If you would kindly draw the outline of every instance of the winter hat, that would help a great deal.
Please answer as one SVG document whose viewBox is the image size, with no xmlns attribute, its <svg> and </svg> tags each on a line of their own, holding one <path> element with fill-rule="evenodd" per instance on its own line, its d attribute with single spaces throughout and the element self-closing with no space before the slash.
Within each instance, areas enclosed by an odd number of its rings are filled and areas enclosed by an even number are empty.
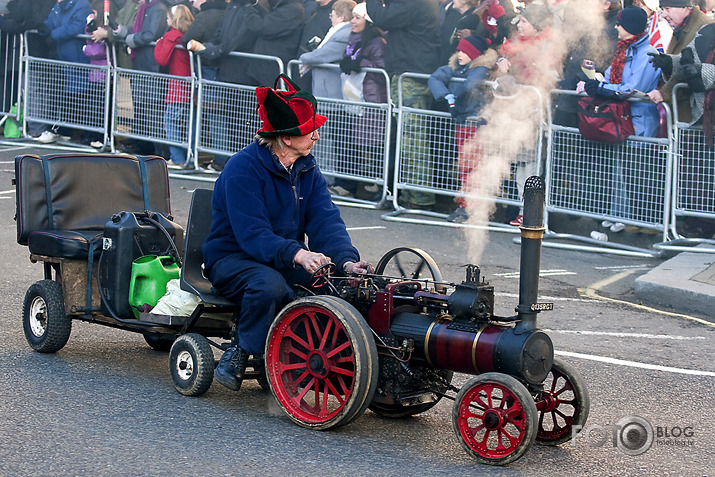
<svg viewBox="0 0 715 477">
<path fill-rule="evenodd" d="M 363 3 L 359 3 L 353 8 L 352 12 L 353 14 L 365 19 L 367 21 L 371 23 L 373 23 L 371 18 L 368 14 L 366 9 L 366 5 L 363 1 Z"/>
<path fill-rule="evenodd" d="M 692 1 L 690 0 L 661 0 L 660 3 L 660 7 L 692 7 Z"/>
<path fill-rule="evenodd" d="M 262 87 L 256 88 L 256 95 L 258 103 L 259 115 L 262 122 L 262 128 L 256 133 L 265 137 L 274 137 L 282 135 L 293 136 L 301 136 L 311 133 L 323 125 L 328 120 L 325 116 L 316 114 L 317 101 L 310 92 L 302 90 L 285 75 L 281 74 L 276 80 L 276 89 L 280 79 L 284 80 L 288 86 L 288 91 L 281 91 L 268 87 Z"/>
<path fill-rule="evenodd" d="M 517 24 L 523 16 L 537 31 L 542 31 L 551 24 L 553 16 L 549 8 L 541 4 L 531 3 L 522 10 L 520 15 L 516 16 L 512 22 L 512 24 Z"/>
<path fill-rule="evenodd" d="M 491 43 L 491 41 L 482 37 L 474 35 L 461 39 L 456 49 L 457 51 L 461 51 L 468 55 L 471 61 L 482 55 Z"/>
<path fill-rule="evenodd" d="M 620 25 L 629 33 L 633 35 L 637 35 L 645 31 L 647 23 L 647 14 L 641 7 L 631 6 L 623 9 L 619 12 L 617 17 L 619 26 Z"/>
</svg>

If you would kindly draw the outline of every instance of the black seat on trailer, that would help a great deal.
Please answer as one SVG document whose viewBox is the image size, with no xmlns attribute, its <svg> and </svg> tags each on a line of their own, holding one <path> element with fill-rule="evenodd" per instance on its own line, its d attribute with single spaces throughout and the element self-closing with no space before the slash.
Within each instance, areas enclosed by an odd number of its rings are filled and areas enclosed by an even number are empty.
<svg viewBox="0 0 715 477">
<path fill-rule="evenodd" d="M 216 292 L 211 283 L 203 274 L 203 257 L 202 246 L 210 230 L 212 218 L 211 210 L 212 190 L 206 189 L 197 189 L 193 192 L 186 231 L 184 258 L 180 279 L 180 288 L 195 294 L 205 303 L 218 306 L 236 306 L 231 302 Z"/>
<path fill-rule="evenodd" d="M 72 259 L 87 259 L 91 243 L 95 245 L 95 255 L 101 251 L 99 244 L 105 225 L 113 215 L 121 211 L 134 211 L 151 210 L 166 216 L 170 215 L 170 202 L 168 173 L 165 161 L 158 156 L 138 157 L 124 155 L 78 154 L 35 156 L 23 155 L 15 157 L 17 243 L 28 246 L 32 254 Z"/>
</svg>

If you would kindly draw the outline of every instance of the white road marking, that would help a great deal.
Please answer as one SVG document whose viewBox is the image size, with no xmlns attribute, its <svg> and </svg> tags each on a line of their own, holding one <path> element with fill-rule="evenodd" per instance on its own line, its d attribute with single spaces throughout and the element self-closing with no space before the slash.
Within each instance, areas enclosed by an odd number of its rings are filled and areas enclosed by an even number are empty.
<svg viewBox="0 0 715 477">
<path fill-rule="evenodd" d="M 7 194 L 15 193 L 15 189 L 10 190 L 0 191 L 0 195 Z"/>
<path fill-rule="evenodd" d="M 703 371 L 679 368 L 643 363 L 612 358 L 594 355 L 562 351 L 555 351 L 555 354 L 568 357 L 579 358 L 594 361 L 623 366 L 660 371 L 674 373 L 690 375 L 715 377 L 715 372 Z"/>
<path fill-rule="evenodd" d="M 643 333 L 608 332 L 579 330 L 562 330 L 542 329 L 546 332 L 569 334 L 603 336 L 629 338 L 630 337 L 635 338 L 658 339 L 685 340 L 703 340 L 707 338 L 701 336 L 697 336 L 691 337 L 687 336 L 667 335 L 659 335 Z"/>
<path fill-rule="evenodd" d="M 599 300 L 590 299 L 584 298 L 556 297 L 548 296 L 539 296 L 538 299 L 542 302 L 564 301 L 586 303 L 599 303 Z M 497 292 L 495 295 L 496 296 L 511 298 L 519 298 L 519 295 L 514 293 Z"/>
<path fill-rule="evenodd" d="M 628 270 L 626 269 L 638 270 L 651 269 L 653 266 L 643 265 L 621 265 L 617 266 L 597 267 L 592 268 L 599 270 Z"/>
<path fill-rule="evenodd" d="M 387 227 L 383 226 L 367 226 L 363 227 L 348 227 L 347 230 L 350 231 L 374 230 L 384 229 Z"/>
<path fill-rule="evenodd" d="M 0 152 L 7 152 L 17 150 L 28 149 L 32 146 L 20 146 L 20 147 L 0 148 Z M 1 163 L 6 163 L 6 161 L 2 161 Z"/>
<path fill-rule="evenodd" d="M 576 272 L 571 272 L 566 270 L 558 269 L 553 270 L 541 270 L 539 276 L 542 277 L 546 276 L 569 275 L 576 275 Z M 518 278 L 521 274 L 518 272 L 509 272 L 507 273 L 501 273 L 493 274 L 494 276 L 498 276 L 506 278 Z"/>
</svg>

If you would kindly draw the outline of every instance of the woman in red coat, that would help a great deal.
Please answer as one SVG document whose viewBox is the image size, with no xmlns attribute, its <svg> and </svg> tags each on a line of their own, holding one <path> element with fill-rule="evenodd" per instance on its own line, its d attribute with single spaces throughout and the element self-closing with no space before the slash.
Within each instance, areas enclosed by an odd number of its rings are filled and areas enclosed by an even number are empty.
<svg viewBox="0 0 715 477">
<path fill-rule="evenodd" d="M 186 5 L 178 5 L 173 7 L 167 15 L 167 22 L 170 28 L 166 34 L 158 40 L 154 50 L 155 59 L 160 66 L 168 66 L 170 76 L 191 76 L 191 70 L 189 54 L 185 49 L 176 47 L 180 42 L 183 35 L 194 20 L 193 16 Z M 191 84 L 184 80 L 170 79 L 165 100 L 166 108 L 164 119 L 165 132 L 168 140 L 177 143 L 191 143 L 191 135 L 187 126 L 191 97 Z M 187 150 L 175 145 L 169 145 L 171 161 L 176 164 L 185 164 L 187 159 Z"/>
</svg>

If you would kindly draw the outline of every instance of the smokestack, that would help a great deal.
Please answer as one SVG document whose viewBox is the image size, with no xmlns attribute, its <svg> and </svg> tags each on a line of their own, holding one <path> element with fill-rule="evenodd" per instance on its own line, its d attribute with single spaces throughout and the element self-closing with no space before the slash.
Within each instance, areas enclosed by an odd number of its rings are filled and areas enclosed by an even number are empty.
<svg viewBox="0 0 715 477">
<path fill-rule="evenodd" d="M 519 303 L 516 310 L 520 320 L 516 325 L 515 334 L 519 334 L 536 329 L 537 302 L 542 240 L 545 229 L 543 222 L 543 214 L 545 189 L 543 181 L 539 176 L 530 176 L 525 183 L 523 201 L 524 201 L 523 224 L 520 228 L 521 234 L 520 280 L 519 293 Z"/>
</svg>

